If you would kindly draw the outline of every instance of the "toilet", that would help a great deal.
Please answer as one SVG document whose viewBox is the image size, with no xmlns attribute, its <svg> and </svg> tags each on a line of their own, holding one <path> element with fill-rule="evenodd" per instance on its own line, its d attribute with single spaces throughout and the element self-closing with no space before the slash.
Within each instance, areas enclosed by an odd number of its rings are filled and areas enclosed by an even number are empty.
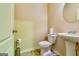
<svg viewBox="0 0 79 59">
<path fill-rule="evenodd" d="M 39 42 L 39 46 L 41 47 L 41 56 L 45 56 L 47 54 L 44 54 L 50 51 L 51 53 L 50 48 L 50 47 L 53 43 L 54 45 L 56 40 L 56 35 L 54 34 L 48 34 L 48 41 L 43 41 Z"/>
</svg>

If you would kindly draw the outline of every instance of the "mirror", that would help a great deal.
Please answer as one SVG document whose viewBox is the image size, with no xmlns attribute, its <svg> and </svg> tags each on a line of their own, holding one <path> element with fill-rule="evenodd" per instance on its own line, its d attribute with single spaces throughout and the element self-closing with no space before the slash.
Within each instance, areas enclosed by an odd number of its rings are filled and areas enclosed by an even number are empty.
<svg viewBox="0 0 79 59">
<path fill-rule="evenodd" d="M 64 5 L 63 16 L 65 21 L 72 23 L 79 21 L 79 3 L 67 3 Z"/>
</svg>

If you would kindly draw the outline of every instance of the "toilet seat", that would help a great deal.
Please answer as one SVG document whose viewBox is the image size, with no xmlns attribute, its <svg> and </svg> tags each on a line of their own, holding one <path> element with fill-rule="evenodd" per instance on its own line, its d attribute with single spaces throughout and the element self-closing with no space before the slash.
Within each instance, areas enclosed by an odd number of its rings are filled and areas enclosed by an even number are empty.
<svg viewBox="0 0 79 59">
<path fill-rule="evenodd" d="M 46 41 L 43 41 L 39 42 L 39 45 L 42 47 L 48 47 L 52 44 L 50 42 Z"/>
</svg>

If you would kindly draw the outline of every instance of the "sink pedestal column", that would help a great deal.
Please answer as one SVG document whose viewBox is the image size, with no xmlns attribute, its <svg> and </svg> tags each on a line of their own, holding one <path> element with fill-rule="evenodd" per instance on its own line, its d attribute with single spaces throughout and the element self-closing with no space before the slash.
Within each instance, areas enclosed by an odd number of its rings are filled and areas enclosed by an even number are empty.
<svg viewBox="0 0 79 59">
<path fill-rule="evenodd" d="M 76 48 L 75 50 L 76 43 L 75 42 L 67 41 L 65 39 L 66 51 L 66 56 L 76 56 Z"/>
</svg>

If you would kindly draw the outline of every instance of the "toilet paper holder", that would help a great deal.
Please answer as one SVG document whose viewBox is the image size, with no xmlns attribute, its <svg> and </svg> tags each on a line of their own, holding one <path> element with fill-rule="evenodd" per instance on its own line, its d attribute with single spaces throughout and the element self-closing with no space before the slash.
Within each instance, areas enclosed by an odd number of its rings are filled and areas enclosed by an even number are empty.
<svg viewBox="0 0 79 59">
<path fill-rule="evenodd" d="M 16 47 L 15 54 L 16 56 L 20 56 L 20 47 L 21 39 L 17 39 L 16 42 Z"/>
</svg>

